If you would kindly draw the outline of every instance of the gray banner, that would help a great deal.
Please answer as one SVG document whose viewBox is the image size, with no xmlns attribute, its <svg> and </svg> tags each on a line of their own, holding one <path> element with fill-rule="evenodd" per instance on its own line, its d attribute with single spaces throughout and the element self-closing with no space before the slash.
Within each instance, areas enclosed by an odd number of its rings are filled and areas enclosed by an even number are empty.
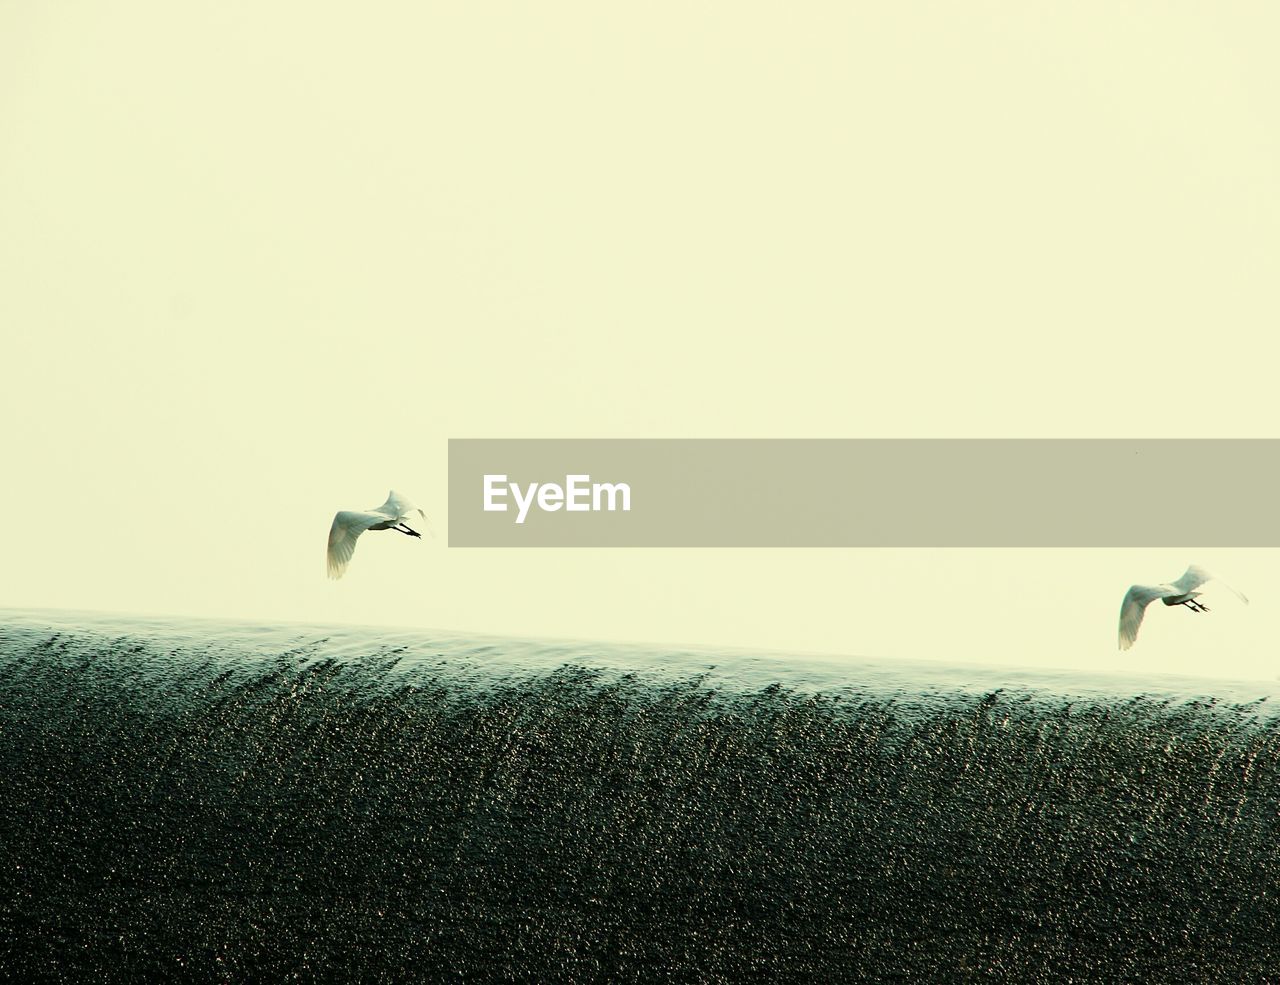
<svg viewBox="0 0 1280 985">
<path fill-rule="evenodd" d="M 1103 440 L 787 439 L 451 439 L 449 443 L 449 546 L 458 547 L 1280 547 L 1280 439 Z"/>
</svg>

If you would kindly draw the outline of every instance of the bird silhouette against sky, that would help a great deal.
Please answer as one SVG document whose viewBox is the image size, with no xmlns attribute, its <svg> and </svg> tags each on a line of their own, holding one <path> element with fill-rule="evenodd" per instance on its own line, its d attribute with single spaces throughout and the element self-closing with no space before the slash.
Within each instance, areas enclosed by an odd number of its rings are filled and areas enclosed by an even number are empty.
<svg viewBox="0 0 1280 985">
<path fill-rule="evenodd" d="M 1192 564 L 1180 578 L 1170 583 L 1151 586 L 1136 584 L 1129 588 L 1123 600 L 1119 625 L 1119 649 L 1128 650 L 1134 643 L 1148 605 L 1158 598 L 1167 606 L 1183 606 L 1196 613 L 1209 612 L 1208 607 L 1196 601 L 1202 593 L 1195 590 L 1210 581 L 1217 581 L 1248 605 L 1248 600 L 1244 595 L 1198 565 Z"/>
<path fill-rule="evenodd" d="M 415 512 L 426 522 L 426 514 L 404 497 L 392 490 L 385 504 L 368 511 L 339 511 L 335 516 L 329 533 L 327 551 L 327 567 L 329 577 L 335 579 L 342 577 L 353 555 L 357 539 L 367 530 L 393 530 L 415 538 L 421 538 L 421 534 L 403 521 Z"/>
</svg>

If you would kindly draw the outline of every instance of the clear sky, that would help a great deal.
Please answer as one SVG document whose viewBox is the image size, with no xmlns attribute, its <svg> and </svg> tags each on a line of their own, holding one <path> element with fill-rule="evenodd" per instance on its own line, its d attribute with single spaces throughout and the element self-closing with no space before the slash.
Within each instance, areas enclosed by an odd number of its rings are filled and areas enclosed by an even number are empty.
<svg viewBox="0 0 1280 985">
<path fill-rule="evenodd" d="M 502 633 L 739 644 L 867 655 L 1260 675 L 1280 674 L 1280 551 L 467 551 L 445 547 L 448 437 L 1278 437 L 1276 267 L 1280 254 L 1280 7 L 1268 2 L 473 4 L 121 0 L 110 4 L 0 3 L 0 351 L 5 530 L 0 605 L 413 625 Z M 1215 568 L 1254 599 L 1248 610 L 1225 598 L 1210 616 L 1153 612 L 1133 652 L 1116 654 L 1115 619 L 1127 584 L 1176 577 L 1191 559 Z M 392 486 L 425 506 L 442 538 L 421 544 L 384 534 L 364 537 L 346 579 L 326 580 L 322 552 L 333 511 L 379 505 Z"/>
</svg>

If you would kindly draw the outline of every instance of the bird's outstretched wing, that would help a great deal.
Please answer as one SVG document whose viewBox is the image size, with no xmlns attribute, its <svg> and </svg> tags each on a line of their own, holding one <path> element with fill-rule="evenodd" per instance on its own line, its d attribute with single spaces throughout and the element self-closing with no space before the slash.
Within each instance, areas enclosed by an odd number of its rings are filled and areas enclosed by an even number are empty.
<svg viewBox="0 0 1280 985">
<path fill-rule="evenodd" d="M 1192 564 L 1182 576 L 1176 581 L 1171 584 L 1184 593 L 1191 592 L 1210 581 L 1214 581 L 1226 588 L 1239 598 L 1243 603 L 1248 604 L 1248 599 L 1240 592 L 1223 581 L 1211 572 L 1201 566 Z"/>
<path fill-rule="evenodd" d="M 425 513 L 405 497 L 391 489 L 387 500 L 384 504 L 376 508 L 376 512 L 383 513 L 393 517 L 398 520 L 406 517 L 415 511 L 425 519 Z"/>
<path fill-rule="evenodd" d="M 391 489 L 387 501 L 381 506 L 377 508 L 377 512 L 386 514 L 397 520 L 402 520 L 416 512 L 421 518 L 428 532 L 435 538 L 435 531 L 424 511 L 401 494 Z"/>
<path fill-rule="evenodd" d="M 1147 607 L 1151 602 L 1164 596 L 1168 589 L 1163 586 L 1132 585 L 1123 600 L 1119 623 L 1119 649 L 1128 650 L 1135 641 Z"/>
<path fill-rule="evenodd" d="M 341 578 L 354 552 L 357 538 L 364 532 L 376 524 L 386 522 L 386 517 L 377 513 L 357 511 L 340 511 L 335 516 L 329 533 L 327 551 L 327 565 L 329 578 Z"/>
</svg>

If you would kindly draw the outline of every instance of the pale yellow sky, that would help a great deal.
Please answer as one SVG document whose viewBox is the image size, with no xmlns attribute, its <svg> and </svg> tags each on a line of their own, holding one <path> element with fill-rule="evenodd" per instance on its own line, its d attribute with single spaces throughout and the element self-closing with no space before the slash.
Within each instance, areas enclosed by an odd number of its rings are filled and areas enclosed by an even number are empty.
<svg viewBox="0 0 1280 985">
<path fill-rule="evenodd" d="M 0 603 L 255 618 L 393 623 L 505 633 L 739 644 L 860 654 L 1276 676 L 1280 555 L 1271 551 L 465 551 L 383 535 L 364 538 L 346 580 L 324 579 L 323 540 L 334 509 L 376 506 L 392 486 L 421 502 L 443 535 L 448 437 L 1279 436 L 1275 382 L 1280 206 L 1280 8 L 1268 3 L 928 3 L 435 5 L 120 1 L 109 5 L 0 4 L 0 306 L 6 534 Z M 1224 602 L 1210 618 L 1158 612 L 1123 661 L 1114 650 L 1115 617 L 1127 583 L 1176 577 L 1190 559 L 1218 568 L 1255 600 L 1246 611 Z"/>
</svg>

